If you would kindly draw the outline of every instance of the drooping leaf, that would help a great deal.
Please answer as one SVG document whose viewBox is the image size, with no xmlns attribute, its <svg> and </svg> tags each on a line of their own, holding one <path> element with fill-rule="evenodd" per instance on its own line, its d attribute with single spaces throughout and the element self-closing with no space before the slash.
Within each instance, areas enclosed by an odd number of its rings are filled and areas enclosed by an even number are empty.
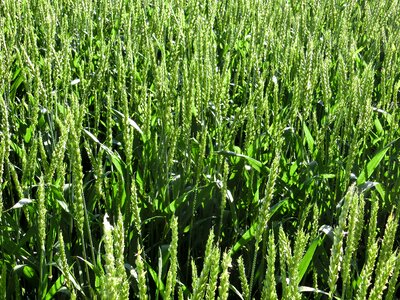
<svg viewBox="0 0 400 300">
<path fill-rule="evenodd" d="M 300 285 L 299 290 L 300 293 L 309 292 L 322 294 L 330 297 L 331 295 L 328 293 L 319 289 L 314 288 L 305 286 L 301 286 Z M 342 299 L 336 296 L 333 296 L 334 300 L 335 299 L 339 300 Z"/>
<path fill-rule="evenodd" d="M 33 200 L 28 198 L 23 198 L 20 200 L 12 207 L 9 209 L 16 209 L 21 208 L 33 202 Z"/>
<path fill-rule="evenodd" d="M 128 121 L 129 125 L 130 125 L 134 128 L 142 135 L 143 135 L 143 131 L 141 129 L 137 124 L 137 123 L 130 118 L 128 116 Z M 125 115 L 119 111 L 115 109 L 113 109 L 114 113 L 121 117 L 121 118 L 125 118 Z"/>
<path fill-rule="evenodd" d="M 80 256 L 76 256 L 76 258 L 80 259 L 82 261 L 87 264 L 89 268 L 93 270 L 95 266 L 94 265 L 93 263 L 92 263 Z"/>
<path fill-rule="evenodd" d="M 325 234 L 326 235 L 333 241 L 334 237 L 334 231 L 332 227 L 333 226 L 327 225 L 325 224 L 320 227 L 319 231 Z"/>
<path fill-rule="evenodd" d="M 106 154 L 113 155 L 113 151 L 99 141 L 96 136 L 94 136 L 91 132 L 86 129 L 83 129 L 83 130 L 86 134 L 88 136 L 103 149 L 108 153 Z"/>
<path fill-rule="evenodd" d="M 367 191 L 372 188 L 378 185 L 379 184 L 378 182 L 366 181 L 365 183 L 359 186 L 360 191 L 363 192 Z"/>
<path fill-rule="evenodd" d="M 238 153 L 237 153 L 230 151 L 217 151 L 213 153 L 220 154 L 227 156 L 233 156 L 245 159 L 252 168 L 259 172 L 260 172 L 263 167 L 264 167 L 262 163 L 259 161 L 249 156 Z"/>
<path fill-rule="evenodd" d="M 116 168 L 121 176 L 123 176 L 123 171 L 122 167 L 123 163 L 119 156 L 115 153 L 109 148 L 98 140 L 96 136 L 94 136 L 91 132 L 86 129 L 83 129 L 87 136 L 88 136 L 103 149 L 106 151 L 106 152 L 110 157 L 113 164 Z"/>
</svg>

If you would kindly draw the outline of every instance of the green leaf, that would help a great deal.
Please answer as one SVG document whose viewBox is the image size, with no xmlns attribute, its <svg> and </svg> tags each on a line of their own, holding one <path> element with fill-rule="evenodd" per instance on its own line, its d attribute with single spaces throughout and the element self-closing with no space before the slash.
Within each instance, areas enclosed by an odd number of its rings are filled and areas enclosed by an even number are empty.
<svg viewBox="0 0 400 300">
<path fill-rule="evenodd" d="M 244 300 L 244 297 L 243 296 L 235 286 L 231 284 L 229 284 L 230 291 L 231 290 L 240 298 L 238 299 Z"/>
<path fill-rule="evenodd" d="M 245 159 L 249 164 L 252 168 L 259 172 L 261 172 L 261 169 L 264 167 L 262 163 L 259 161 L 249 156 L 237 153 L 231 151 L 227 151 L 223 150 L 224 151 L 218 151 L 214 152 L 217 154 L 221 154 L 227 156 L 233 156 Z"/>
<path fill-rule="evenodd" d="M 35 273 L 34 269 L 28 266 L 24 266 L 23 269 L 23 273 L 26 278 L 31 279 L 35 278 L 36 273 Z"/>
<path fill-rule="evenodd" d="M 378 151 L 370 161 L 369 161 L 360 175 L 357 180 L 357 185 L 361 185 L 365 183 L 367 179 L 368 180 L 379 164 L 384 157 L 389 148 L 390 144 L 384 148 Z"/>
<path fill-rule="evenodd" d="M 103 144 L 98 140 L 96 136 L 94 136 L 91 132 L 86 129 L 83 129 L 83 130 L 86 134 L 88 136 L 103 149 L 111 156 L 114 154 L 112 150 Z"/>
<path fill-rule="evenodd" d="M 299 284 L 306 273 L 311 262 L 315 252 L 322 238 L 318 237 L 317 238 L 313 240 L 305 254 L 302 259 L 299 265 L 299 275 L 298 282 Z"/>
<path fill-rule="evenodd" d="M 258 224 L 258 220 L 254 222 L 251 226 L 241 237 L 235 244 L 230 251 L 230 255 L 231 255 L 235 254 L 238 250 L 248 243 L 252 238 L 254 238 Z M 283 200 L 271 207 L 269 217 L 272 217 L 275 213 L 283 204 L 287 202 L 287 200 Z"/>
<path fill-rule="evenodd" d="M 80 284 L 71 274 L 70 272 L 68 275 L 70 281 L 74 286 L 74 288 L 80 292 L 85 299 L 86 296 L 84 292 L 83 289 Z M 96 276 L 96 280 L 98 277 L 99 276 Z"/>
<path fill-rule="evenodd" d="M 64 286 L 63 287 L 64 277 L 65 276 L 61 275 L 52 286 L 49 290 L 45 296 L 44 300 L 49 300 L 53 298 Z"/>
<path fill-rule="evenodd" d="M 330 297 L 331 295 L 328 293 L 322 290 L 313 288 L 311 287 L 304 286 L 300 286 L 298 289 L 300 293 L 309 292 L 320 294 L 322 294 Z M 334 299 L 340 300 L 342 298 L 336 297 L 338 296 L 333 296 Z"/>
<path fill-rule="evenodd" d="M 75 257 L 87 264 L 89 268 L 93 270 L 95 266 L 94 265 L 93 263 L 92 263 L 80 256 L 77 256 Z"/>
<path fill-rule="evenodd" d="M 10 99 L 14 99 L 16 96 L 17 91 L 19 87 L 24 80 L 23 72 L 20 71 L 23 69 L 19 68 L 14 72 L 13 78 L 13 82 L 10 89 Z"/>
<path fill-rule="evenodd" d="M 86 133 L 87 137 L 88 136 L 103 149 L 106 151 L 106 152 L 110 157 L 113 164 L 116 168 L 122 177 L 123 177 L 123 171 L 122 166 L 123 162 L 121 161 L 120 157 L 109 148 L 105 145 L 100 142 L 92 133 L 85 129 L 82 130 Z"/>
<path fill-rule="evenodd" d="M 380 195 L 382 200 L 386 199 L 385 198 L 386 193 L 383 187 L 379 182 L 376 186 L 375 184 L 375 189 L 377 190 Z"/>
<path fill-rule="evenodd" d="M 334 174 L 320 174 L 317 176 L 323 179 L 329 179 L 334 178 L 337 176 Z"/>
<path fill-rule="evenodd" d="M 31 255 L 31 253 L 26 250 L 12 240 L 7 237 L 3 237 L 2 246 L 1 244 L 2 253 L 4 254 L 8 253 L 14 255 L 16 255 L 20 257 L 24 256 L 26 257 L 30 257 Z"/>
<path fill-rule="evenodd" d="M 384 130 L 382 125 L 379 119 L 380 118 L 375 118 L 374 122 L 376 130 L 378 134 L 378 135 L 382 135 L 384 134 Z"/>
<path fill-rule="evenodd" d="M 25 152 L 20 146 L 15 143 L 11 141 L 10 144 L 10 145 L 13 150 L 20 158 L 25 157 Z"/>
<path fill-rule="evenodd" d="M 130 118 L 128 116 L 128 121 L 129 125 L 130 125 L 134 128 L 142 135 L 143 135 L 143 131 L 141 129 L 137 124 L 137 123 Z M 114 113 L 116 114 L 123 119 L 124 117 L 125 119 L 125 115 L 119 111 L 115 109 L 113 109 Z"/>
<path fill-rule="evenodd" d="M 32 137 L 32 134 L 33 130 L 31 126 L 29 127 L 27 127 L 26 130 L 24 137 L 24 139 L 25 143 L 29 143 Z"/>
<path fill-rule="evenodd" d="M 306 140 L 306 141 L 311 152 L 313 152 L 314 148 L 315 141 L 314 140 L 305 122 L 303 124 L 303 128 Z"/>
<path fill-rule="evenodd" d="M 70 211 L 68 207 L 68 204 L 64 201 L 56 199 L 58 200 L 56 200 L 57 202 L 61 207 L 65 211 L 68 213 L 70 213 Z"/>
<path fill-rule="evenodd" d="M 175 200 L 170 203 L 165 209 L 165 212 L 170 213 L 175 213 L 175 211 L 179 208 L 182 203 L 184 203 L 189 194 L 193 192 L 195 190 L 192 190 L 182 195 Z"/>
<path fill-rule="evenodd" d="M 232 255 L 249 242 L 255 235 L 256 229 L 258 225 L 258 222 L 253 222 L 252 226 L 242 235 L 238 242 L 237 241 L 231 250 L 231 255 Z"/>
<path fill-rule="evenodd" d="M 32 284 L 38 284 L 39 279 L 38 275 L 35 270 L 35 269 L 28 265 L 24 264 L 22 265 L 16 265 L 13 269 L 14 272 L 20 276 L 22 276 Z"/>
<path fill-rule="evenodd" d="M 295 163 L 294 161 L 290 167 L 289 175 L 292 177 L 295 173 L 298 168 L 298 164 L 295 160 Z"/>
<path fill-rule="evenodd" d="M 165 288 L 164 283 L 160 280 L 159 279 L 157 272 L 153 269 L 152 268 L 145 260 L 144 263 L 146 266 L 148 271 L 155 283 L 157 287 L 158 291 L 160 291 L 161 294 L 164 295 L 164 292 Z"/>
</svg>

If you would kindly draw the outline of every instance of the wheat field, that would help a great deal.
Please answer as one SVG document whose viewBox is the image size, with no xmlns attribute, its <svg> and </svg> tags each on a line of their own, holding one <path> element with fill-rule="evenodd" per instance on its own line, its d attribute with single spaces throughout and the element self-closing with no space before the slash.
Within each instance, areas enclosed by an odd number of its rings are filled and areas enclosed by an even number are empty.
<svg viewBox="0 0 400 300">
<path fill-rule="evenodd" d="M 400 181 L 400 2 L 384 0 L 248 0 L 0 0 L 0 299 L 11 299 L 389 299 L 399 299 L 400 241 L 398 236 Z"/>
</svg>

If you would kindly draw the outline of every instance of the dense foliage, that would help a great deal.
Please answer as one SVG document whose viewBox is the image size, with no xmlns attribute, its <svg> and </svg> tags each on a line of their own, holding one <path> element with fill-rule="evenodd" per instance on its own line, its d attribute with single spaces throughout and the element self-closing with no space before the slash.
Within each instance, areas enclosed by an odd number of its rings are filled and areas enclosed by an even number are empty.
<svg viewBox="0 0 400 300">
<path fill-rule="evenodd" d="M 400 55 L 400 3 L 396 0 L 325 1 L 275 0 L 79 0 L 1 0 L 0 8 L 0 297 L 7 299 L 176 299 L 287 299 L 393 299 L 398 291 L 400 262 L 398 237 L 400 180 Z"/>
</svg>

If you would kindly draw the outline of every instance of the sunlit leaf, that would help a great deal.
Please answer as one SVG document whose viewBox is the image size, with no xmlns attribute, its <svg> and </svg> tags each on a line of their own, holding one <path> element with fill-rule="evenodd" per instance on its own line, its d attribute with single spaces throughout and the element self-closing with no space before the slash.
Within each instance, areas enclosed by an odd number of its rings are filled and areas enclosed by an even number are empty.
<svg viewBox="0 0 400 300">
<path fill-rule="evenodd" d="M 128 118 L 128 123 L 134 128 L 142 135 L 143 135 L 143 131 L 141 129 L 137 124 L 137 123 L 130 118 L 128 116 L 127 120 Z M 114 112 L 122 118 L 125 118 L 124 114 L 119 111 L 115 109 L 113 109 Z"/>
<path fill-rule="evenodd" d="M 77 85 L 79 82 L 80 84 L 80 79 L 78 78 L 73 80 L 72 80 L 70 84 L 72 85 L 70 86 Z"/>
<path fill-rule="evenodd" d="M 144 264 L 145 264 L 148 271 L 151 277 L 156 285 L 157 288 L 160 293 L 163 294 L 165 289 L 164 283 L 160 280 L 159 280 L 157 272 L 145 261 L 144 260 Z"/>
<path fill-rule="evenodd" d="M 389 148 L 388 146 L 378 151 L 371 160 L 367 163 L 365 167 L 359 176 L 357 180 L 357 185 L 361 185 L 365 183 L 366 180 L 368 180 L 379 164 L 384 157 Z"/>
<path fill-rule="evenodd" d="M 93 134 L 86 129 L 83 129 L 83 130 L 86 134 L 87 135 L 103 149 L 106 151 L 106 152 L 110 157 L 113 164 L 116 168 L 121 176 L 123 177 L 122 161 L 121 161 L 120 157 L 109 148 L 105 145 L 100 142 Z"/>
<path fill-rule="evenodd" d="M 306 273 L 311 262 L 313 258 L 315 252 L 322 238 L 318 237 L 312 241 L 308 248 L 299 265 L 299 278 L 298 276 L 299 284 Z"/>
<path fill-rule="evenodd" d="M 231 256 L 235 253 L 241 248 L 246 245 L 249 241 L 253 239 L 256 233 L 257 225 L 258 227 L 258 223 L 256 220 L 251 226 L 241 237 L 235 244 L 230 251 Z M 276 212 L 283 204 L 287 203 L 287 200 L 283 200 L 270 208 L 270 212 L 269 217 L 272 217 Z"/>
<path fill-rule="evenodd" d="M 332 227 L 333 226 L 327 225 L 325 224 L 320 227 L 319 231 L 325 234 L 326 235 L 333 241 L 334 237 L 334 231 Z"/>
<path fill-rule="evenodd" d="M 313 293 L 322 294 L 330 297 L 331 295 L 328 293 L 319 289 L 314 288 L 305 286 L 300 286 L 298 290 L 299 290 L 300 293 L 309 292 Z M 338 296 L 333 296 L 334 299 L 340 300 L 342 298 L 336 297 Z"/>
<path fill-rule="evenodd" d="M 44 299 L 47 300 L 49 300 L 53 298 L 56 294 L 64 289 L 65 290 L 67 290 L 63 292 L 68 292 L 68 290 L 63 286 L 64 280 L 65 280 L 63 275 L 61 275 L 51 287 L 47 293 Z"/>
<path fill-rule="evenodd" d="M 20 200 L 12 207 L 9 209 L 16 209 L 21 208 L 27 205 L 32 203 L 34 201 L 31 199 L 27 198 L 23 198 Z"/>
<path fill-rule="evenodd" d="M 305 136 L 306 141 L 311 152 L 313 152 L 314 148 L 314 146 L 315 142 L 313 137 L 312 137 L 311 133 L 308 128 L 305 122 L 303 122 L 303 128 Z"/>
<path fill-rule="evenodd" d="M 234 156 L 245 159 L 251 167 L 255 169 L 256 171 L 260 172 L 263 167 L 263 164 L 259 161 L 253 158 L 243 154 L 237 153 L 230 151 L 217 151 L 213 153 L 220 154 L 227 156 Z"/>
<path fill-rule="evenodd" d="M 38 282 L 38 275 L 35 270 L 35 269 L 28 265 L 24 264 L 20 265 L 17 265 L 13 268 L 14 272 L 27 279 L 29 282 L 37 284 Z"/>
</svg>

